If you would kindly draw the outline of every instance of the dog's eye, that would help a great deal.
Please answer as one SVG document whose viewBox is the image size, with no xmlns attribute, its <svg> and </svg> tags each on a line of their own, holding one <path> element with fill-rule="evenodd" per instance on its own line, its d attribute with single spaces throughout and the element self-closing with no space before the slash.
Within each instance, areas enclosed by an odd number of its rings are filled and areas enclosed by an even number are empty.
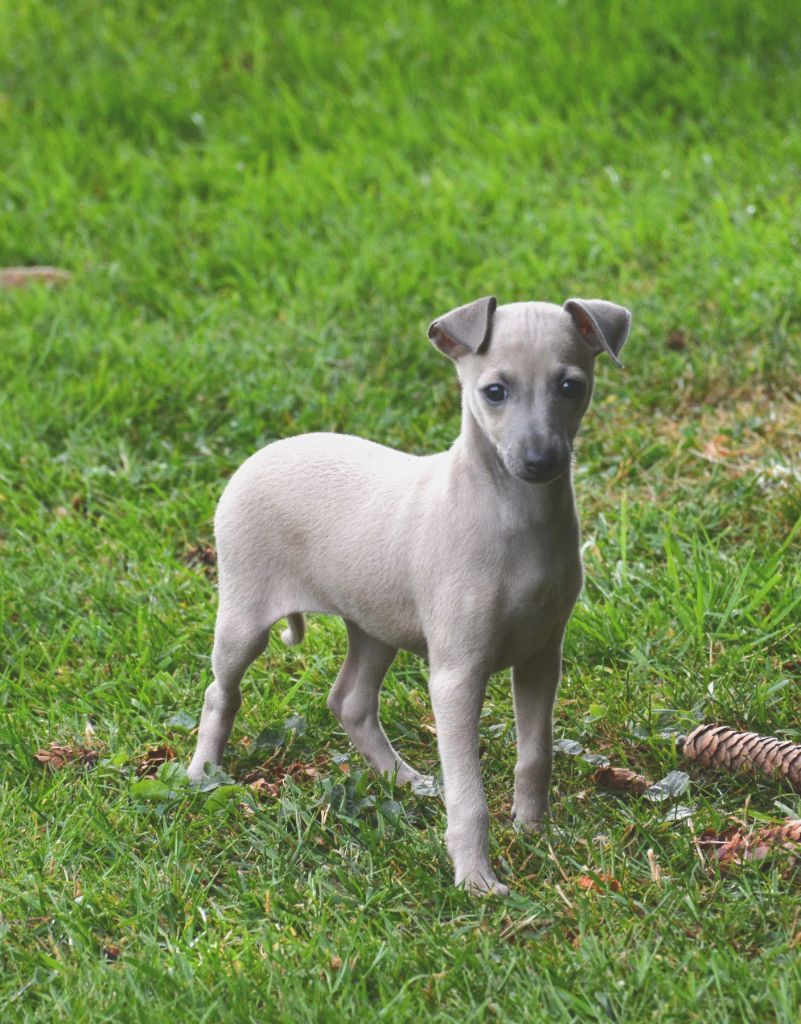
<svg viewBox="0 0 801 1024">
<path fill-rule="evenodd" d="M 559 386 L 560 396 L 570 399 L 577 399 L 582 397 L 585 390 L 585 386 L 583 382 L 575 379 L 564 379 Z"/>
<path fill-rule="evenodd" d="M 487 401 L 493 404 L 499 404 L 508 398 L 508 390 L 503 384 L 494 383 L 483 388 L 482 392 Z"/>
</svg>

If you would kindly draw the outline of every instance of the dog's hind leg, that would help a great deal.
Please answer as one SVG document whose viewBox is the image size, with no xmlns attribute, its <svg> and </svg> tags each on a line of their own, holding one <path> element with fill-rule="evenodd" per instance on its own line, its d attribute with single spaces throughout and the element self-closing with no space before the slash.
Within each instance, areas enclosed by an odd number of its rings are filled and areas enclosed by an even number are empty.
<svg viewBox="0 0 801 1024">
<path fill-rule="evenodd" d="M 229 611 L 225 601 L 221 600 L 216 625 L 212 661 L 214 680 L 206 690 L 199 728 L 196 750 L 188 770 L 191 779 L 196 780 L 202 776 L 205 763 L 220 764 L 236 714 L 241 704 L 240 682 L 247 668 L 265 649 L 269 634 L 269 624 L 259 617 L 249 617 L 238 608 L 236 614 Z"/>
<path fill-rule="evenodd" d="M 379 721 L 379 701 L 383 680 L 397 650 L 367 634 L 352 622 L 346 621 L 349 645 L 346 659 L 328 697 L 328 706 L 345 730 L 354 746 L 375 770 L 390 777 L 395 776 L 398 782 L 410 784 L 424 794 L 433 788 L 432 780 L 420 774 L 404 761 L 390 743 Z"/>
</svg>

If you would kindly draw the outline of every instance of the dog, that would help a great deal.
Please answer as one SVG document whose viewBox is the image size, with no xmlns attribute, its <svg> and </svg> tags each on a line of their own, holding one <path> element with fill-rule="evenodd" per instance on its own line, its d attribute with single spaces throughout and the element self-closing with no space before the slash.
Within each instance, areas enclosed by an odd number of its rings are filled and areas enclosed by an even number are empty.
<svg viewBox="0 0 801 1024">
<path fill-rule="evenodd" d="M 602 300 L 569 299 L 562 307 L 541 301 L 497 305 L 495 297 L 483 297 L 435 319 L 427 332 L 435 347 L 455 363 L 462 394 L 461 433 L 448 451 L 425 456 L 410 455 L 354 436 L 315 432 L 273 442 L 252 456 L 232 475 L 214 517 L 219 569 L 219 602 L 212 659 L 214 681 L 207 689 L 189 778 L 199 780 L 207 762 L 219 765 L 241 699 L 240 682 L 249 664 L 264 651 L 271 626 L 286 618 L 282 639 L 290 645 L 303 640 L 305 611 L 340 616 L 346 623 L 349 650 L 327 702 L 357 750 L 375 770 L 426 793 L 432 782 L 408 765 L 390 743 L 379 721 L 379 696 L 384 677 L 399 648 L 427 659 L 447 813 L 446 842 L 457 884 L 476 894 L 509 892 L 492 871 L 488 848 L 489 813 L 481 779 L 478 735 L 480 714 L 489 675 L 511 666 L 518 749 L 512 812 L 517 828 L 537 831 L 546 817 L 552 765 L 552 712 L 560 675 L 563 633 L 583 583 L 579 531 L 571 475 L 572 445 L 593 391 L 595 357 L 605 351 L 616 364 L 631 327 L 629 310 Z"/>
</svg>

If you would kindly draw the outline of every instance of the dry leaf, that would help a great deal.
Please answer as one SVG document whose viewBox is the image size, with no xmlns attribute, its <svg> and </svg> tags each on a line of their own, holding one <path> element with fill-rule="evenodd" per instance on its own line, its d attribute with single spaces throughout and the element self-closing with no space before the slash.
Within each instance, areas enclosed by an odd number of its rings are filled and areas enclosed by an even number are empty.
<svg viewBox="0 0 801 1024">
<path fill-rule="evenodd" d="M 617 893 L 622 892 L 622 887 L 618 880 L 607 874 L 600 873 L 593 878 L 587 875 L 581 875 L 576 878 L 576 882 L 579 887 L 586 891 L 593 891 L 604 892 L 609 891 Z"/>
<path fill-rule="evenodd" d="M 641 795 L 652 785 L 644 776 L 627 769 L 608 766 L 600 768 L 594 773 L 593 778 L 596 784 L 604 788 Z"/>
<path fill-rule="evenodd" d="M 647 851 L 647 856 L 652 880 L 657 884 L 661 882 L 662 878 L 662 870 L 656 859 L 655 853 L 651 847 Z"/>
<path fill-rule="evenodd" d="M 213 576 L 216 568 L 217 560 L 217 554 L 215 548 L 210 545 L 194 545 L 186 550 L 183 557 L 184 562 L 191 567 L 201 565 L 205 574 L 209 577 Z"/>
<path fill-rule="evenodd" d="M 51 743 L 48 749 L 40 749 L 34 754 L 35 759 L 53 771 L 58 771 L 68 763 L 76 761 L 87 767 L 92 767 L 97 761 L 99 757 L 98 751 L 82 747 L 73 747 Z"/>
<path fill-rule="evenodd" d="M 801 860 L 801 820 L 787 819 L 782 825 L 763 827 L 754 832 L 748 832 L 739 825 L 734 825 L 720 834 L 708 829 L 700 836 L 699 847 L 709 855 L 715 858 L 723 870 L 748 862 L 760 862 L 766 860 L 770 855 L 784 851 L 791 854 L 793 865 Z"/>
<path fill-rule="evenodd" d="M 725 461 L 733 454 L 732 450 L 726 447 L 723 442 L 727 439 L 719 435 L 711 438 L 704 444 L 702 451 L 702 456 L 709 461 L 715 463 Z"/>
<path fill-rule="evenodd" d="M 262 778 L 257 778 L 252 781 L 248 782 L 246 777 L 246 784 L 260 797 L 265 798 L 269 797 L 276 798 L 280 795 L 281 782 L 271 783 Z"/>
<path fill-rule="evenodd" d="M 143 756 L 138 759 L 138 763 L 137 772 L 140 777 L 154 777 L 161 765 L 169 761 L 175 760 L 176 754 L 173 749 L 165 745 L 161 747 L 148 750 Z"/>
<path fill-rule="evenodd" d="M 287 766 L 266 762 L 261 766 L 246 773 L 242 781 L 255 791 L 259 796 L 277 798 L 283 785 L 288 778 L 296 782 L 305 778 L 319 778 L 320 769 L 328 764 L 327 755 L 319 754 L 310 762 L 293 762 Z"/>
<path fill-rule="evenodd" d="M 685 333 L 679 329 L 674 329 L 668 336 L 665 343 L 667 348 L 673 351 L 680 351 L 687 348 L 687 338 Z"/>
<path fill-rule="evenodd" d="M 24 287 L 31 283 L 38 283 L 48 285 L 62 285 L 71 279 L 71 272 L 52 266 L 21 266 L 0 269 L 0 287 L 10 289 Z"/>
</svg>

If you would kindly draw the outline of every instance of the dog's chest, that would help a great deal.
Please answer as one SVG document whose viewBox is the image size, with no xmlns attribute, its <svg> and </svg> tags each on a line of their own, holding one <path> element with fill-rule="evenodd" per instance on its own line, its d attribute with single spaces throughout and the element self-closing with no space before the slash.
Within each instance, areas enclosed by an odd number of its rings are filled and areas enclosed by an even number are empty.
<svg viewBox="0 0 801 1024">
<path fill-rule="evenodd" d="M 519 552 L 517 558 L 508 560 L 496 597 L 494 635 L 497 661 L 507 665 L 518 663 L 540 650 L 550 641 L 556 630 L 561 631 L 570 615 L 582 585 L 582 573 L 577 540 L 572 543 L 553 544 L 541 543 L 532 550 Z"/>
</svg>

